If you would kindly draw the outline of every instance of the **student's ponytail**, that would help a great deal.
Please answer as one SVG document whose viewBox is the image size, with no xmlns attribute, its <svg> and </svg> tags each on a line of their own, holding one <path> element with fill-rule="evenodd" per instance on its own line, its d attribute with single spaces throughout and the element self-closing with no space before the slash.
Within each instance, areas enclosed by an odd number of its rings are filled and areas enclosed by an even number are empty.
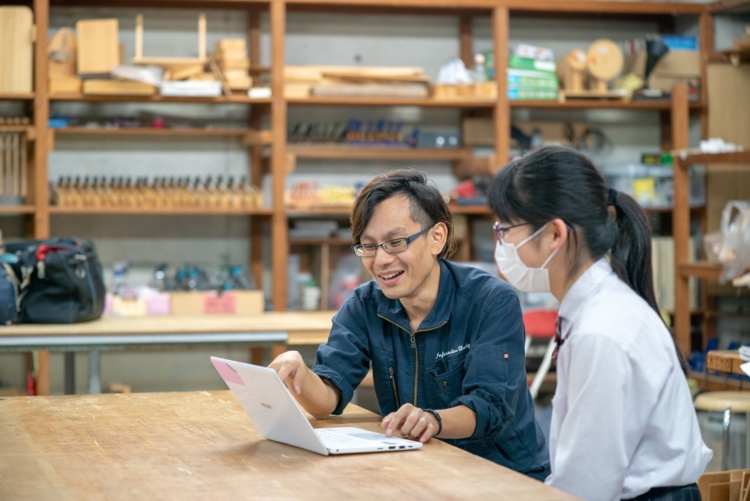
<svg viewBox="0 0 750 501">
<path fill-rule="evenodd" d="M 625 193 L 609 190 L 608 205 L 611 208 L 617 230 L 611 250 L 611 257 L 610 261 L 614 272 L 653 308 L 660 315 L 660 311 L 656 302 L 653 284 L 651 234 L 649 223 L 643 211 L 634 199 Z"/>
</svg>

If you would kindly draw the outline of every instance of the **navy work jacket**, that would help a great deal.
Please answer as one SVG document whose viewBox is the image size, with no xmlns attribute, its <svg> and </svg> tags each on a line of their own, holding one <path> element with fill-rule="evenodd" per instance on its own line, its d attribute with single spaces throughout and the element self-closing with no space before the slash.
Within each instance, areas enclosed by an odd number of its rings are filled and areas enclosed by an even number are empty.
<svg viewBox="0 0 750 501">
<path fill-rule="evenodd" d="M 436 303 L 416 332 L 412 332 L 406 312 L 399 300 L 387 299 L 374 280 L 359 286 L 347 299 L 333 319 L 333 327 L 327 343 L 319 346 L 313 371 L 339 389 L 342 396 L 333 414 L 340 414 L 351 400 L 354 392 L 372 366 L 375 390 L 381 415 L 385 416 L 407 402 L 424 409 L 443 409 L 463 405 L 476 412 L 476 429 L 470 438 L 444 441 L 542 481 L 549 473 L 549 457 L 544 437 L 535 419 L 533 401 L 528 390 L 524 354 L 524 329 L 519 301 L 513 288 L 498 278 L 476 268 L 441 260 L 439 291 Z"/>
</svg>

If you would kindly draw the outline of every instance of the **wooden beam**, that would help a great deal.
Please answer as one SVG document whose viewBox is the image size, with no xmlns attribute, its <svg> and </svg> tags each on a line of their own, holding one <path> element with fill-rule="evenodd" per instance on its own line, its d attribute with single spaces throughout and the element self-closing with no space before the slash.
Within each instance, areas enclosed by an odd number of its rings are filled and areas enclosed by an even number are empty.
<svg viewBox="0 0 750 501">
<path fill-rule="evenodd" d="M 287 272 L 289 247 L 288 238 L 288 223 L 284 203 L 286 160 L 287 103 L 283 95 L 284 80 L 283 74 L 286 27 L 286 3 L 282 0 L 271 2 L 270 14 L 271 38 L 271 75 L 272 97 L 271 109 L 272 151 L 271 165 L 272 177 L 272 201 L 273 213 L 271 219 L 271 238 L 273 281 L 273 307 L 275 311 L 285 310 L 287 306 Z"/>
<path fill-rule="evenodd" d="M 674 333 L 679 349 L 687 356 L 692 351 L 691 336 L 690 304 L 688 278 L 681 273 L 681 266 L 689 261 L 690 229 L 689 193 L 688 167 L 676 152 L 673 156 L 673 183 L 674 187 L 673 222 L 675 281 L 675 298 Z M 688 148 L 688 137 L 689 115 L 687 85 L 679 84 L 672 89 L 672 146 L 675 151 Z"/>
<path fill-rule="evenodd" d="M 706 11 L 699 16 L 699 35 L 701 60 L 700 71 L 700 100 L 703 105 L 700 112 L 701 132 L 701 138 L 706 139 L 710 137 L 709 124 L 708 78 L 707 66 L 711 57 L 714 52 L 714 17 Z"/>
<path fill-rule="evenodd" d="M 498 170 L 508 162 L 510 149 L 510 106 L 507 94 L 507 80 L 506 71 L 508 60 L 509 28 L 509 12 L 507 8 L 498 7 L 493 10 L 492 19 L 495 77 L 497 88 L 497 99 L 494 110 L 495 138 L 495 165 L 492 172 Z"/>
</svg>

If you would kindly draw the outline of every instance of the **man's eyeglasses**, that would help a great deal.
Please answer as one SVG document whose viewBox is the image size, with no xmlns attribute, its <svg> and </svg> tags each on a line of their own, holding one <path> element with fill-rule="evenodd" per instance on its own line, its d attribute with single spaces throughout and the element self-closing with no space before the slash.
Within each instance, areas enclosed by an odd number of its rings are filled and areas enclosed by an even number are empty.
<svg viewBox="0 0 750 501">
<path fill-rule="evenodd" d="M 493 224 L 493 228 L 496 235 L 498 242 L 502 244 L 504 240 L 504 233 L 510 229 L 530 224 L 527 222 L 514 224 L 505 226 L 501 226 L 500 222 L 496 222 Z"/>
<path fill-rule="evenodd" d="M 431 229 L 435 225 L 432 225 L 408 237 L 395 239 L 379 244 L 357 244 L 352 246 L 353 249 L 356 255 L 362 257 L 372 257 L 376 255 L 378 247 L 382 247 L 384 251 L 390 254 L 397 254 L 405 251 L 411 242 Z"/>
</svg>

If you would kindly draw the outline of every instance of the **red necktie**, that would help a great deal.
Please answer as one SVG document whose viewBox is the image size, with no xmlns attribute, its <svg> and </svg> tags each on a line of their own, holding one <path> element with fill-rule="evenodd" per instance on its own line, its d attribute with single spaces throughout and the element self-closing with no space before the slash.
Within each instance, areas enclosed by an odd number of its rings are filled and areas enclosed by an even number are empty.
<svg viewBox="0 0 750 501">
<path fill-rule="evenodd" d="M 555 335 L 555 341 L 556 345 L 553 352 L 552 358 L 552 362 L 556 365 L 556 361 L 559 349 L 564 342 L 564 340 L 561 335 L 561 331 L 562 317 L 558 316 L 556 320 Z"/>
</svg>

